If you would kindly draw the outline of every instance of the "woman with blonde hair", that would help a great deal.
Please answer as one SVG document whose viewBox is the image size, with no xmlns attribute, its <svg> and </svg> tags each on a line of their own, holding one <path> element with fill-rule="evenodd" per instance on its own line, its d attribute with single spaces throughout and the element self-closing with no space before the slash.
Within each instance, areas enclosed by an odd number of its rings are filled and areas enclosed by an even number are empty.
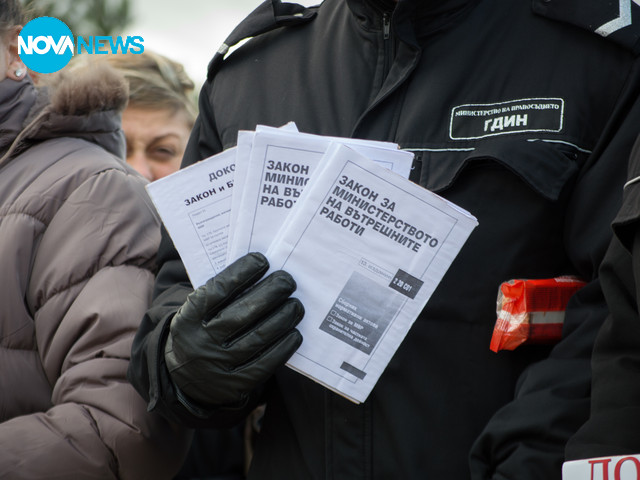
<svg viewBox="0 0 640 480">
<path fill-rule="evenodd" d="M 161 178 L 179 169 L 186 144 L 197 113 L 194 90 L 194 83 L 187 74 L 182 64 L 147 49 L 141 54 L 125 54 L 109 55 L 107 59 L 111 65 L 121 72 L 129 84 L 129 104 L 123 113 L 122 124 L 126 138 L 127 150 L 126 159 L 129 164 L 146 178 L 151 181 Z"/>
</svg>

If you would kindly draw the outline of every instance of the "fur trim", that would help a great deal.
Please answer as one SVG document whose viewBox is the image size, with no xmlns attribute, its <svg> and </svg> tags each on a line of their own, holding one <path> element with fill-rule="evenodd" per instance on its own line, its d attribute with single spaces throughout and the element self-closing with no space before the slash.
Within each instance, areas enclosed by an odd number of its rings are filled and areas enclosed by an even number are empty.
<svg viewBox="0 0 640 480">
<path fill-rule="evenodd" d="M 97 61 L 67 70 L 63 70 L 52 79 L 49 85 L 50 93 L 51 111 L 64 115 L 86 115 L 92 112 L 114 110 L 121 112 L 126 107 L 128 100 L 128 85 L 123 75 L 104 61 Z"/>
<path fill-rule="evenodd" d="M 45 138 L 41 134 L 41 130 L 47 133 L 52 117 L 56 122 L 56 117 L 80 117 L 103 112 L 113 112 L 122 113 L 128 102 L 128 84 L 122 74 L 103 60 L 87 62 L 80 62 L 44 79 L 42 83 L 45 88 L 39 89 L 38 98 L 26 118 L 24 127 L 14 140 L 8 149 L 0 159 L 0 168 L 26 148 L 30 139 Z M 112 152 L 116 150 L 106 148 Z"/>
</svg>

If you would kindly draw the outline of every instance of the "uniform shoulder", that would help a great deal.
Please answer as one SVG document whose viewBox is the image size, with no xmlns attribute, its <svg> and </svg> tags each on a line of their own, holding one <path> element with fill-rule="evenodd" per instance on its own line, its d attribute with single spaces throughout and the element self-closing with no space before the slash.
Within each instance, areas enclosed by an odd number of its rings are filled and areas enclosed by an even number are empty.
<svg viewBox="0 0 640 480">
<path fill-rule="evenodd" d="M 308 7 L 294 3 L 287 3 L 280 0 L 266 0 L 237 25 L 217 51 L 208 66 L 208 80 L 212 79 L 220 67 L 229 49 L 245 39 L 260 35 L 278 28 L 301 25 L 312 21 L 317 15 L 318 6 Z"/>
<path fill-rule="evenodd" d="M 599 35 L 631 51 L 636 55 L 640 53 L 640 0 L 615 0 L 611 1 L 599 0 L 532 0 L 533 11 L 537 14 L 547 18 L 580 27 Z"/>
</svg>

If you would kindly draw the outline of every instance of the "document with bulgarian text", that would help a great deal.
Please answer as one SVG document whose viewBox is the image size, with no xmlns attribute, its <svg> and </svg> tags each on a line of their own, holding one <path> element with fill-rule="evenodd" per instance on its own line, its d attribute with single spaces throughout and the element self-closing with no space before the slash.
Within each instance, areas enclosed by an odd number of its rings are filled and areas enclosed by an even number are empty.
<svg viewBox="0 0 640 480">
<path fill-rule="evenodd" d="M 616 456 L 591 458 L 564 462 L 562 470 L 562 480 L 637 480 L 640 476 L 640 454 L 630 454 Z"/>
<path fill-rule="evenodd" d="M 236 155 L 236 149 L 232 148 L 187 167 L 147 185 L 147 191 L 155 206 L 182 260 L 193 287 L 196 288 L 221 271 L 226 265 L 227 248 Z"/>
<path fill-rule="evenodd" d="M 286 220 L 288 213 L 296 202 L 328 147 L 334 143 L 340 143 L 350 145 L 378 163 L 408 178 L 413 158 L 413 153 L 400 150 L 396 144 L 358 139 L 330 137 L 274 129 L 266 130 L 257 129 L 252 138 L 249 158 L 245 157 L 246 148 L 242 148 L 242 157 L 238 156 L 237 164 L 242 166 L 241 184 L 236 184 L 234 198 L 234 215 L 233 233 L 229 247 L 228 260 L 230 262 L 251 251 L 265 252 L 277 231 Z M 247 144 L 250 139 L 245 138 Z"/>
<path fill-rule="evenodd" d="M 477 223 L 472 215 L 437 195 L 382 167 L 353 149 L 343 145 L 333 144 L 322 159 L 323 167 L 312 177 L 284 227 L 277 234 L 267 253 L 272 270 L 283 269 L 291 273 L 299 286 L 295 294 L 302 302 L 307 312 L 298 327 L 305 339 L 287 365 L 358 404 L 366 399 L 398 347 Z"/>
<path fill-rule="evenodd" d="M 279 128 L 262 125 L 258 125 L 255 131 L 246 131 L 242 130 L 238 132 L 236 150 L 236 166 L 234 178 L 234 185 L 231 203 L 231 213 L 228 238 L 228 245 L 233 245 L 235 236 L 238 216 L 241 209 L 240 207 L 241 199 L 249 166 L 249 158 L 251 153 L 254 135 L 258 132 L 281 131 L 298 132 L 297 125 L 293 122 L 289 122 Z M 227 263 L 229 263 L 231 249 L 227 248 Z"/>
</svg>

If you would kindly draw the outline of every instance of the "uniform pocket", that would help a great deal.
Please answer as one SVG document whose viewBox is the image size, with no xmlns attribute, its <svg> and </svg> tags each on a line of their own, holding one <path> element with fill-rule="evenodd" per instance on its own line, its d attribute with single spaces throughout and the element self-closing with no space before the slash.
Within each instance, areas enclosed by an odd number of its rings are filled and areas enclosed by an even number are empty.
<svg viewBox="0 0 640 480">
<path fill-rule="evenodd" d="M 495 142 L 479 145 L 471 151 L 454 151 L 443 149 L 429 149 L 413 150 L 417 153 L 416 168 L 420 169 L 419 175 L 414 172 L 413 179 L 419 178 L 419 183 L 426 188 L 437 193 L 442 192 L 453 186 L 461 175 L 469 169 L 496 168 L 503 168 L 512 173 L 540 195 L 551 201 L 557 201 L 564 187 L 578 172 L 580 162 L 586 154 L 582 153 L 576 148 L 566 144 L 525 140 Z"/>
<path fill-rule="evenodd" d="M 467 210 L 477 218 L 479 223 L 438 287 L 438 294 L 430 299 L 422 318 L 432 321 L 481 323 L 491 330 L 495 322 L 496 295 L 500 284 L 513 278 L 548 278 L 573 273 L 565 248 L 564 237 L 567 208 L 573 185 L 587 154 L 564 144 L 539 141 L 511 140 L 482 144 L 466 151 L 447 151 L 443 149 L 420 149 L 413 174 L 422 185 Z"/>
</svg>

